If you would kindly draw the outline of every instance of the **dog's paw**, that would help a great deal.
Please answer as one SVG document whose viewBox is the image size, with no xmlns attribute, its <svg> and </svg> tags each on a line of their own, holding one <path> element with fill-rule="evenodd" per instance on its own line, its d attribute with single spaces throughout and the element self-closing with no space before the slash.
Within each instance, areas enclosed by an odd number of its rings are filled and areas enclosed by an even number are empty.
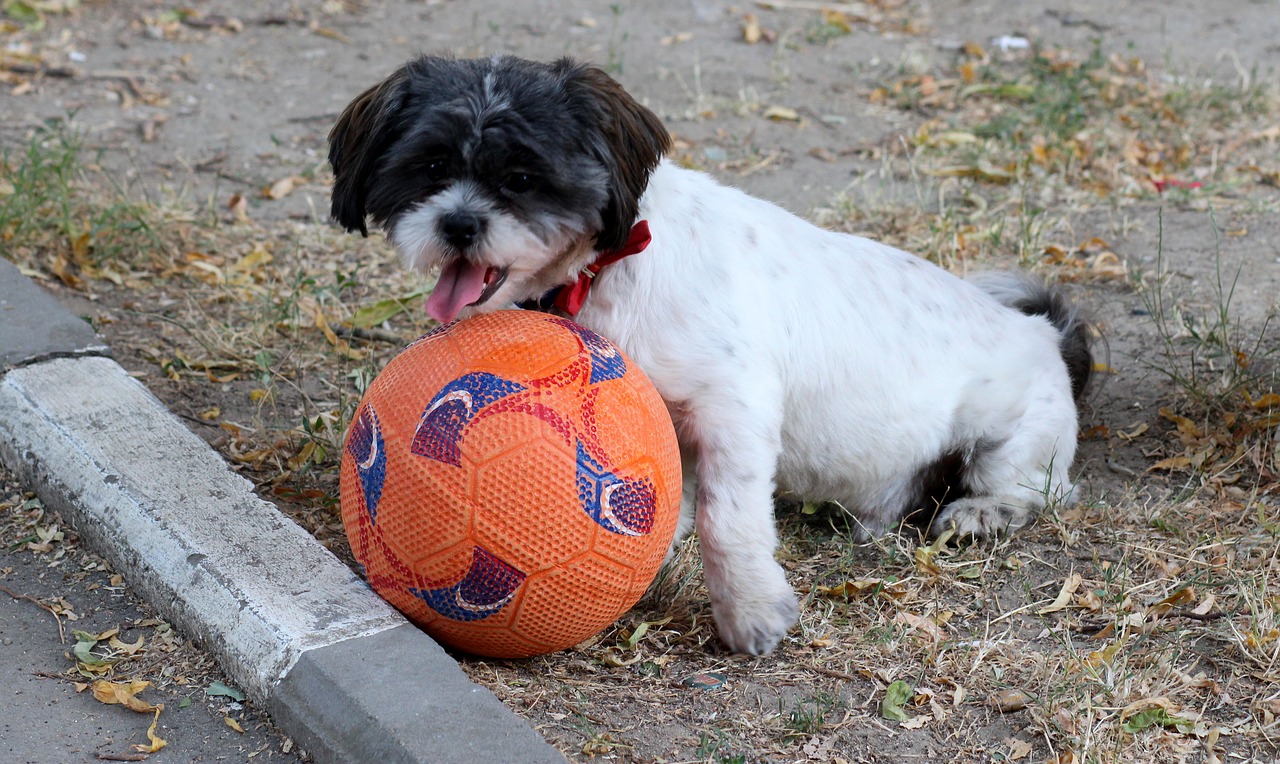
<svg viewBox="0 0 1280 764">
<path fill-rule="evenodd" d="M 713 602 L 713 612 L 720 638 L 732 652 L 762 655 L 769 654 L 798 619 L 798 604 L 794 594 L 784 581 L 782 589 L 773 592 L 771 598 L 763 592 L 755 592 L 746 596 Z"/>
<path fill-rule="evenodd" d="M 962 537 L 992 538 L 1011 533 L 1028 524 L 1032 517 L 1032 509 L 1024 504 L 1007 503 L 991 497 L 973 497 L 955 501 L 944 509 L 933 521 L 934 534 L 954 525 L 956 535 Z"/>
</svg>

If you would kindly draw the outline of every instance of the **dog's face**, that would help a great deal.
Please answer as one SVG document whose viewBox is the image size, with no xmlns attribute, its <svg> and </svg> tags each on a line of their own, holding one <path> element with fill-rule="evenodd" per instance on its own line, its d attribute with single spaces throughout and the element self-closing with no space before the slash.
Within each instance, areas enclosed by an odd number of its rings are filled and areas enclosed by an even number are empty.
<svg viewBox="0 0 1280 764">
<path fill-rule="evenodd" d="M 425 271 L 438 268 L 441 276 L 428 301 L 428 312 L 441 321 L 535 297 L 570 280 L 594 250 L 616 249 L 627 237 L 648 179 L 669 144 L 669 136 L 656 116 L 636 102 L 604 72 L 565 60 L 547 65 L 506 57 L 471 60 L 426 57 L 413 61 L 355 99 L 344 111 L 330 134 L 330 159 L 335 175 L 331 214 L 345 228 L 366 233 L 366 217 L 383 226 L 410 266 Z"/>
</svg>

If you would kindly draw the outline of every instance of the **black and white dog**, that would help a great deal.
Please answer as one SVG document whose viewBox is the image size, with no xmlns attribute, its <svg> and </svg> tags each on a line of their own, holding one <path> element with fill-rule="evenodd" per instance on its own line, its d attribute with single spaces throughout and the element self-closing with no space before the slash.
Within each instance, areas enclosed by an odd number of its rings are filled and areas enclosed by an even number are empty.
<svg viewBox="0 0 1280 764">
<path fill-rule="evenodd" d="M 797 619 L 797 601 L 775 557 L 774 490 L 842 503 L 870 534 L 880 534 L 914 511 L 942 509 L 933 521 L 979 537 L 1021 528 L 1048 502 L 1071 500 L 1078 398 L 1093 368 L 1085 328 L 1063 296 L 1024 276 L 1004 273 L 961 279 L 925 260 L 870 240 L 823 230 L 781 209 L 663 159 L 670 138 L 662 123 L 601 70 L 566 60 L 546 64 L 499 56 L 475 61 L 425 56 L 408 64 L 349 104 L 330 134 L 334 218 L 347 229 L 366 233 L 366 217 L 383 227 L 410 267 L 441 273 L 427 308 L 441 322 L 542 297 L 594 265 L 589 294 L 563 304 L 585 326 L 618 343 L 650 377 L 668 405 L 685 455 L 686 487 L 679 535 L 698 530 L 707 585 L 721 638 L 732 650 L 762 655 L 772 650 Z"/>
</svg>

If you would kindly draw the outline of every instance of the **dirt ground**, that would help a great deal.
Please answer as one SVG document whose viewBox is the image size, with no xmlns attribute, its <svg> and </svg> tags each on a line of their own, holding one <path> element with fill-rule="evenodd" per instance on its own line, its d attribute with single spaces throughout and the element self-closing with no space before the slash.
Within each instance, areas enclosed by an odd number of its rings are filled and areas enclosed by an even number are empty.
<svg viewBox="0 0 1280 764">
<path fill-rule="evenodd" d="M 54 135 L 78 135 L 80 169 L 73 180 L 113 203 L 78 212 L 60 239 L 12 238 L 9 255 L 95 324 L 123 364 L 321 541 L 349 560 L 334 506 L 337 443 L 361 384 L 427 323 L 416 307 L 364 326 L 359 319 L 393 297 L 412 302 L 430 284 L 401 270 L 383 241 L 346 236 L 328 223 L 326 132 L 349 99 L 420 51 L 580 58 L 601 64 L 663 118 L 676 139 L 676 159 L 824 224 L 902 245 L 955 270 L 1019 265 L 1066 283 L 1105 337 L 1100 384 L 1084 405 L 1078 472 L 1086 500 L 997 545 L 924 545 L 907 536 L 853 546 L 836 511 L 781 507 L 784 563 L 803 600 L 801 624 L 770 658 L 729 656 L 717 644 L 692 547 L 635 610 L 590 645 L 524 663 L 464 659 L 463 666 L 574 760 L 661 761 L 1275 761 L 1280 755 L 1280 496 L 1276 316 L 1280 277 L 1280 1 L 884 0 L 869 3 L 484 0 L 331 0 L 316 3 L 6 2 L 0 137 L 11 171 L 35 141 L 48 154 Z M 117 242 L 109 233 L 144 219 L 141 236 Z M 11 175 L 0 202 L 25 188 Z"/>
</svg>

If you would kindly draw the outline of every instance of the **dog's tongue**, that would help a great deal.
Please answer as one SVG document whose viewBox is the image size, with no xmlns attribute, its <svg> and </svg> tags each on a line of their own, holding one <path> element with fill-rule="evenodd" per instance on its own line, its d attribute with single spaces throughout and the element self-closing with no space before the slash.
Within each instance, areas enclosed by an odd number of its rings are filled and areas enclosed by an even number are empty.
<svg viewBox="0 0 1280 764">
<path fill-rule="evenodd" d="M 444 267 L 426 303 L 426 313 L 441 323 L 451 323 L 462 308 L 477 301 L 484 291 L 487 268 L 458 257 Z"/>
</svg>

